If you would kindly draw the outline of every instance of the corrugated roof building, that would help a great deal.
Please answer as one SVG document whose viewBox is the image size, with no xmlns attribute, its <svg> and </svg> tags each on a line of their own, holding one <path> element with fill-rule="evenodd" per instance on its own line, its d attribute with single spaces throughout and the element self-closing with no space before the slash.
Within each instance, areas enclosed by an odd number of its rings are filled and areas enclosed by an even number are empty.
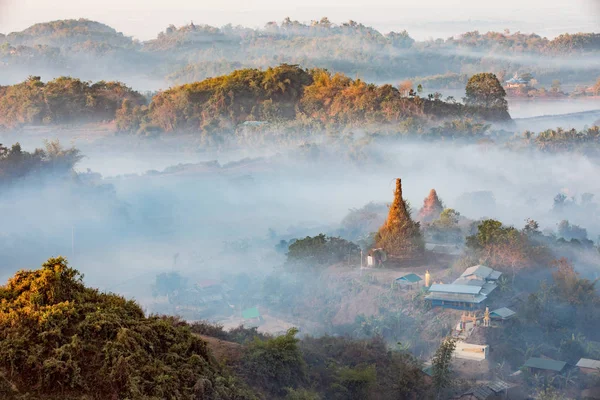
<svg viewBox="0 0 600 400">
<path fill-rule="evenodd" d="M 400 277 L 395 280 L 400 284 L 414 284 L 419 282 L 423 279 L 417 275 L 413 273 Z"/>
<path fill-rule="evenodd" d="M 503 307 L 498 309 L 491 312 L 490 313 L 490 318 L 495 319 L 506 320 L 511 318 L 515 316 L 516 314 L 515 312 L 510 309 L 506 307 Z"/>
<path fill-rule="evenodd" d="M 576 365 L 580 370 L 580 371 L 585 373 L 587 374 L 596 373 L 596 374 L 600 373 L 600 361 L 591 359 L 581 358 L 577 364 Z"/>
<path fill-rule="evenodd" d="M 429 293 L 425 298 L 431 302 L 432 306 L 439 306 L 448 308 L 463 309 L 472 309 L 482 307 L 487 298 L 497 287 L 496 282 L 501 275 L 501 273 L 483 265 L 477 265 L 466 269 L 460 277 L 451 284 L 434 284 L 429 289 Z"/>
<path fill-rule="evenodd" d="M 512 386 L 501 380 L 497 380 L 489 383 L 477 386 L 467 391 L 460 396 L 454 399 L 467 400 L 491 400 L 502 399 L 506 398 L 506 393 Z"/>
<path fill-rule="evenodd" d="M 532 369 L 547 371 L 556 372 L 560 373 L 564 370 L 566 366 L 566 362 L 549 359 L 531 357 L 523 366 Z"/>
</svg>

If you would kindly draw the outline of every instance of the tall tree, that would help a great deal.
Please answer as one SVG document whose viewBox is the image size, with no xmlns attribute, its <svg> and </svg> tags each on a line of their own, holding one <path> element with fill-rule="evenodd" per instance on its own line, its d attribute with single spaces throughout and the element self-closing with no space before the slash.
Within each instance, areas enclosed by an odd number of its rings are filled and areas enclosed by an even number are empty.
<svg viewBox="0 0 600 400">
<path fill-rule="evenodd" d="M 422 256 L 424 253 L 424 244 L 420 230 L 420 223 L 412 220 L 407 204 L 402 196 L 402 188 L 401 179 L 396 179 L 396 189 L 394 195 L 394 201 L 390 207 L 388 216 L 386 221 L 377 234 L 375 240 L 376 246 L 384 249 L 388 255 L 392 258 L 403 260 L 408 260 Z"/>
<path fill-rule="evenodd" d="M 440 346 L 437 350 L 433 358 L 432 364 L 433 384 L 439 398 L 443 389 L 450 387 L 452 384 L 452 359 L 453 353 L 456 347 L 456 339 L 447 336 L 442 342 Z"/>
<path fill-rule="evenodd" d="M 472 76 L 469 80 L 466 87 L 466 104 L 472 107 L 489 109 L 497 119 L 510 119 L 508 112 L 508 103 L 506 99 L 506 92 L 495 75 L 491 73 L 480 73 Z"/>
</svg>

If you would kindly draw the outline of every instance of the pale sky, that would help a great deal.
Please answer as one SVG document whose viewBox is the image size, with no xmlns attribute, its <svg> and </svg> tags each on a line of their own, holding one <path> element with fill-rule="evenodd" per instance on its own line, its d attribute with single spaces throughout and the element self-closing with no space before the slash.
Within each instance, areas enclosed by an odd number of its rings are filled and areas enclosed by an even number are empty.
<svg viewBox="0 0 600 400">
<path fill-rule="evenodd" d="M 86 18 L 103 22 L 128 35 L 144 40 L 153 38 L 170 24 L 179 26 L 190 22 L 220 26 L 230 23 L 253 27 L 262 27 L 268 21 L 280 21 L 287 16 L 305 22 L 327 16 L 333 22 L 342 22 L 352 19 L 372 26 L 384 32 L 406 29 L 417 38 L 445 36 L 475 29 L 483 30 L 508 28 L 525 32 L 534 31 L 543 35 L 552 36 L 562 32 L 593 31 L 600 32 L 600 0 L 505 0 L 501 1 L 481 0 L 283 0 L 101 0 L 0 0 L 0 33 L 6 33 L 21 30 L 35 23 L 68 18 Z"/>
</svg>

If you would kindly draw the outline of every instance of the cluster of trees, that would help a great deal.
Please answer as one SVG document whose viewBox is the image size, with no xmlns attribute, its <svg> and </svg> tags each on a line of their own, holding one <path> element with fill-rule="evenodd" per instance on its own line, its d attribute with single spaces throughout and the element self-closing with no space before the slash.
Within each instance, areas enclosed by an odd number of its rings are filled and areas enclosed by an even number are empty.
<svg viewBox="0 0 600 400">
<path fill-rule="evenodd" d="M 538 288 L 523 301 L 515 304 L 518 318 L 498 332 L 494 341 L 498 343 L 494 358 L 499 362 L 508 362 L 515 368 L 521 367 L 528 357 L 545 357 L 574 364 L 582 357 L 596 359 L 600 356 L 600 349 L 591 344 L 599 339 L 597 321 L 599 316 L 598 311 L 599 298 L 595 287 L 596 281 L 591 281 L 579 275 L 570 261 L 564 258 L 552 261 L 550 281 L 542 280 Z M 564 382 L 556 381 L 555 384 L 564 388 Z"/>
<path fill-rule="evenodd" d="M 234 370 L 254 388 L 266 394 L 267 398 L 284 398 L 288 400 L 307 400 L 330 399 L 352 400 L 365 399 L 391 399 L 415 397 L 426 398 L 433 394 L 426 384 L 417 359 L 404 350 L 391 350 L 382 337 L 376 335 L 366 339 L 358 340 L 343 336 L 326 336 L 318 337 L 306 336 L 298 340 L 296 329 L 290 329 L 286 334 L 274 337 L 270 335 L 257 333 L 255 328 L 239 327 L 230 331 L 224 331 L 221 326 L 203 322 L 190 325 L 193 332 L 237 343 L 243 345 L 240 356 L 239 364 L 234 366 Z"/>
<path fill-rule="evenodd" d="M 551 40 L 536 34 L 524 34 L 520 32 L 511 33 L 489 32 L 483 34 L 477 31 L 465 33 L 457 38 L 450 38 L 444 44 L 449 45 L 477 50 L 481 49 L 489 51 L 519 53 L 542 54 L 569 54 L 579 52 L 584 52 L 597 51 L 600 46 L 600 34 L 592 33 L 562 34 Z"/>
<path fill-rule="evenodd" d="M 83 397 L 93 399 L 117 398 L 214 399 L 339 399 L 370 399 L 425 398 L 432 393 L 423 380 L 420 363 L 410 354 L 401 350 L 391 350 L 380 337 L 363 340 L 329 336 L 297 338 L 297 329 L 291 329 L 282 336 L 270 336 L 242 327 L 225 332 L 221 326 L 201 322 L 190 325 L 176 318 L 156 316 L 147 317 L 136 303 L 113 294 L 106 294 L 84 286 L 81 274 L 69 266 L 64 258 L 51 258 L 38 270 L 19 272 L 0 288 L 0 393 L 3 398 L 75 399 Z M 230 360 L 216 359 L 209 345 L 198 334 L 236 343 L 232 348 L 239 355 Z"/>
<path fill-rule="evenodd" d="M 336 237 L 328 237 L 323 234 L 320 234 L 314 237 L 308 237 L 296 240 L 289 244 L 287 256 L 288 263 L 293 264 L 305 264 L 311 266 L 327 266 L 338 263 L 359 260 L 360 254 L 360 248 L 355 244 L 344 239 Z"/>
<path fill-rule="evenodd" d="M 541 234 L 535 221 L 530 220 L 523 230 L 519 230 L 511 226 L 504 226 L 500 221 L 489 219 L 480 222 L 477 227 L 477 232 L 473 235 L 466 238 L 466 245 L 481 262 L 493 268 L 502 270 L 508 268 L 512 271 L 513 281 L 517 270 L 546 264 L 550 261 L 547 247 L 546 247 L 535 240 Z"/>
<path fill-rule="evenodd" d="M 69 177 L 73 172 L 73 168 L 82 157 L 80 151 L 74 148 L 64 149 L 58 141 L 46 142 L 45 149 L 37 149 L 32 152 L 24 151 L 19 143 L 14 144 L 9 148 L 0 144 L 0 186 L 13 183 L 17 180 L 29 177 L 45 175 L 51 175 L 57 177 Z"/>
<path fill-rule="evenodd" d="M 104 399 L 108 398 L 229 399 L 254 399 L 254 395 L 215 361 L 205 342 L 193 335 L 187 325 L 175 319 L 155 316 L 147 318 L 136 303 L 113 294 L 106 294 L 84 286 L 81 274 L 69 266 L 64 258 L 51 258 L 38 270 L 19 272 L 0 289 L 0 392 L 4 398 L 27 398 L 54 399 L 85 398 Z"/>
<path fill-rule="evenodd" d="M 589 156 L 596 157 L 599 155 L 600 145 L 600 126 L 596 125 L 579 131 L 575 129 L 566 130 L 562 128 L 550 129 L 536 134 L 529 131 L 524 132 L 518 144 L 517 145 L 536 148 L 544 152 L 556 153 L 561 152 L 578 152 Z"/>
<path fill-rule="evenodd" d="M 125 100 L 130 104 L 141 105 L 145 103 L 145 98 L 122 83 L 101 81 L 94 84 L 69 77 L 61 77 L 46 83 L 42 82 L 40 77 L 31 76 L 23 83 L 10 86 L 0 87 L 0 128 L 14 128 L 23 125 L 36 125 L 58 123 L 76 123 L 98 121 L 111 121 L 115 119 L 116 111 L 120 108 Z"/>
<path fill-rule="evenodd" d="M 390 85 L 379 86 L 352 79 L 342 74 L 334 74 L 322 69 L 306 70 L 294 65 L 285 64 L 265 70 L 243 69 L 227 75 L 173 88 L 157 94 L 147 107 L 143 96 L 118 82 L 100 82 L 93 84 L 72 78 L 62 77 L 44 84 L 39 77 L 32 77 L 20 84 L 0 88 L 0 125 L 9 128 L 25 124 L 67 123 L 89 121 L 115 120 L 118 130 L 126 132 L 169 132 L 192 131 L 215 132 L 230 131 L 247 121 L 261 121 L 311 124 L 322 129 L 327 126 L 365 126 L 379 124 L 397 125 L 411 118 L 422 120 L 447 118 L 474 117 L 499 121 L 510 120 L 503 89 L 496 77 L 491 74 L 476 74 L 467 83 L 467 105 L 443 101 L 436 97 L 422 98 L 413 90 L 398 89 Z M 453 134 L 464 127 L 470 136 L 483 134 L 488 126 L 473 122 L 466 122 L 458 126 L 450 125 L 444 129 L 454 127 Z M 432 136 L 443 136 L 443 132 L 432 130 Z"/>
<path fill-rule="evenodd" d="M 395 124 L 407 118 L 478 116 L 492 120 L 510 120 L 504 98 L 505 94 L 497 79 L 490 74 L 473 77 L 468 86 L 468 106 L 444 102 L 439 99 L 422 99 L 411 89 L 408 94 L 390 85 L 377 86 L 360 80 L 353 80 L 342 74 L 334 74 L 322 69 L 307 71 L 296 66 L 284 64 L 264 71 L 250 69 L 237 71 L 229 75 L 171 89 L 156 96 L 149 107 L 148 119 L 162 130 L 169 131 L 196 129 L 224 128 L 248 120 L 265 120 L 270 121 L 298 119 L 309 119 L 325 124 L 344 125 Z"/>
<path fill-rule="evenodd" d="M 135 45 L 133 39 L 125 36 L 114 29 L 104 24 L 84 19 L 60 20 L 36 24 L 20 32 L 16 32 L 5 35 L 0 35 L 0 44 L 7 43 L 18 46 L 50 46 L 58 48 L 68 47 L 78 44 L 89 42 L 99 42 L 114 46 L 123 46 L 127 47 Z"/>
</svg>

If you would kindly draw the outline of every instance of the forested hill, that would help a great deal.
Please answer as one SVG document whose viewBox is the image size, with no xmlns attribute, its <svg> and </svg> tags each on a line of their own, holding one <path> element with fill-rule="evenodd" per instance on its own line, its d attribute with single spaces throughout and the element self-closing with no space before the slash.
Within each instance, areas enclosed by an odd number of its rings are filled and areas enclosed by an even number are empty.
<svg viewBox="0 0 600 400">
<path fill-rule="evenodd" d="M 495 73 L 502 79 L 517 73 L 532 73 L 541 84 L 550 84 L 555 78 L 565 83 L 589 83 L 597 79 L 600 51 L 600 33 L 565 34 L 551 40 L 534 34 L 488 32 L 470 32 L 454 38 L 418 42 L 400 28 L 395 32 L 384 33 L 355 21 L 335 24 L 326 17 L 307 24 L 286 18 L 283 22 L 268 22 L 262 30 L 229 25 L 220 27 L 192 23 L 181 27 L 169 26 L 154 39 L 146 42 L 138 42 L 101 23 L 85 20 L 68 20 L 37 24 L 21 32 L 0 36 L 0 73 L 4 72 L 4 77 L 19 76 L 21 81 L 28 75 L 43 75 L 46 71 L 53 77 L 67 74 L 95 80 L 105 79 L 130 81 L 132 76 L 178 84 L 194 82 L 210 77 L 227 74 L 241 68 L 266 68 L 284 63 L 302 65 L 308 68 L 322 68 L 375 82 L 392 82 L 402 79 L 449 74 L 470 75 L 483 71 Z M 459 76 L 449 84 L 465 84 Z"/>
<path fill-rule="evenodd" d="M 433 392 L 424 381 L 420 363 L 406 351 L 390 350 L 383 339 L 358 340 L 342 337 L 296 338 L 297 330 L 292 328 L 285 335 L 273 337 L 242 327 L 226 332 L 221 327 L 202 323 L 190 325 L 176 317 L 146 316 L 138 304 L 117 295 L 100 292 L 83 284 L 83 276 L 61 257 L 48 259 L 38 270 L 18 271 L 0 290 L 0 398 L 17 400 L 32 399 L 56 400 L 95 399 L 157 399 L 180 400 L 204 399 L 219 400 L 369 399 L 432 398 Z M 217 360 L 206 340 L 217 342 L 215 338 L 225 340 L 234 353 L 232 359 Z"/>
<path fill-rule="evenodd" d="M 295 65 L 283 64 L 275 68 L 237 70 L 231 74 L 173 88 L 155 95 L 147 107 L 143 96 L 118 82 L 100 82 L 92 84 L 64 76 L 44 84 L 39 77 L 31 77 L 21 84 L 0 88 L 0 128 L 14 128 L 26 125 L 46 125 L 83 122 L 116 121 L 117 129 L 124 132 L 231 132 L 238 126 L 247 122 L 298 123 L 308 128 L 321 129 L 328 127 L 362 127 L 372 125 L 396 127 L 408 121 L 426 122 L 460 118 L 475 118 L 490 121 L 510 121 L 504 91 L 494 74 L 479 74 L 472 76 L 467 85 L 467 102 L 463 104 L 451 99 L 444 101 L 437 95 L 421 96 L 419 88 L 415 90 L 409 86 L 375 85 L 322 69 L 307 70 Z"/>
<path fill-rule="evenodd" d="M 36 24 L 20 32 L 11 33 L 3 37 L 0 35 L 0 42 L 8 43 L 14 46 L 49 46 L 58 48 L 62 48 L 74 46 L 87 42 L 93 42 L 105 45 L 119 47 L 130 47 L 134 46 L 134 42 L 132 38 L 126 36 L 107 25 L 98 22 L 82 19 L 77 20 L 62 20 Z"/>
</svg>

